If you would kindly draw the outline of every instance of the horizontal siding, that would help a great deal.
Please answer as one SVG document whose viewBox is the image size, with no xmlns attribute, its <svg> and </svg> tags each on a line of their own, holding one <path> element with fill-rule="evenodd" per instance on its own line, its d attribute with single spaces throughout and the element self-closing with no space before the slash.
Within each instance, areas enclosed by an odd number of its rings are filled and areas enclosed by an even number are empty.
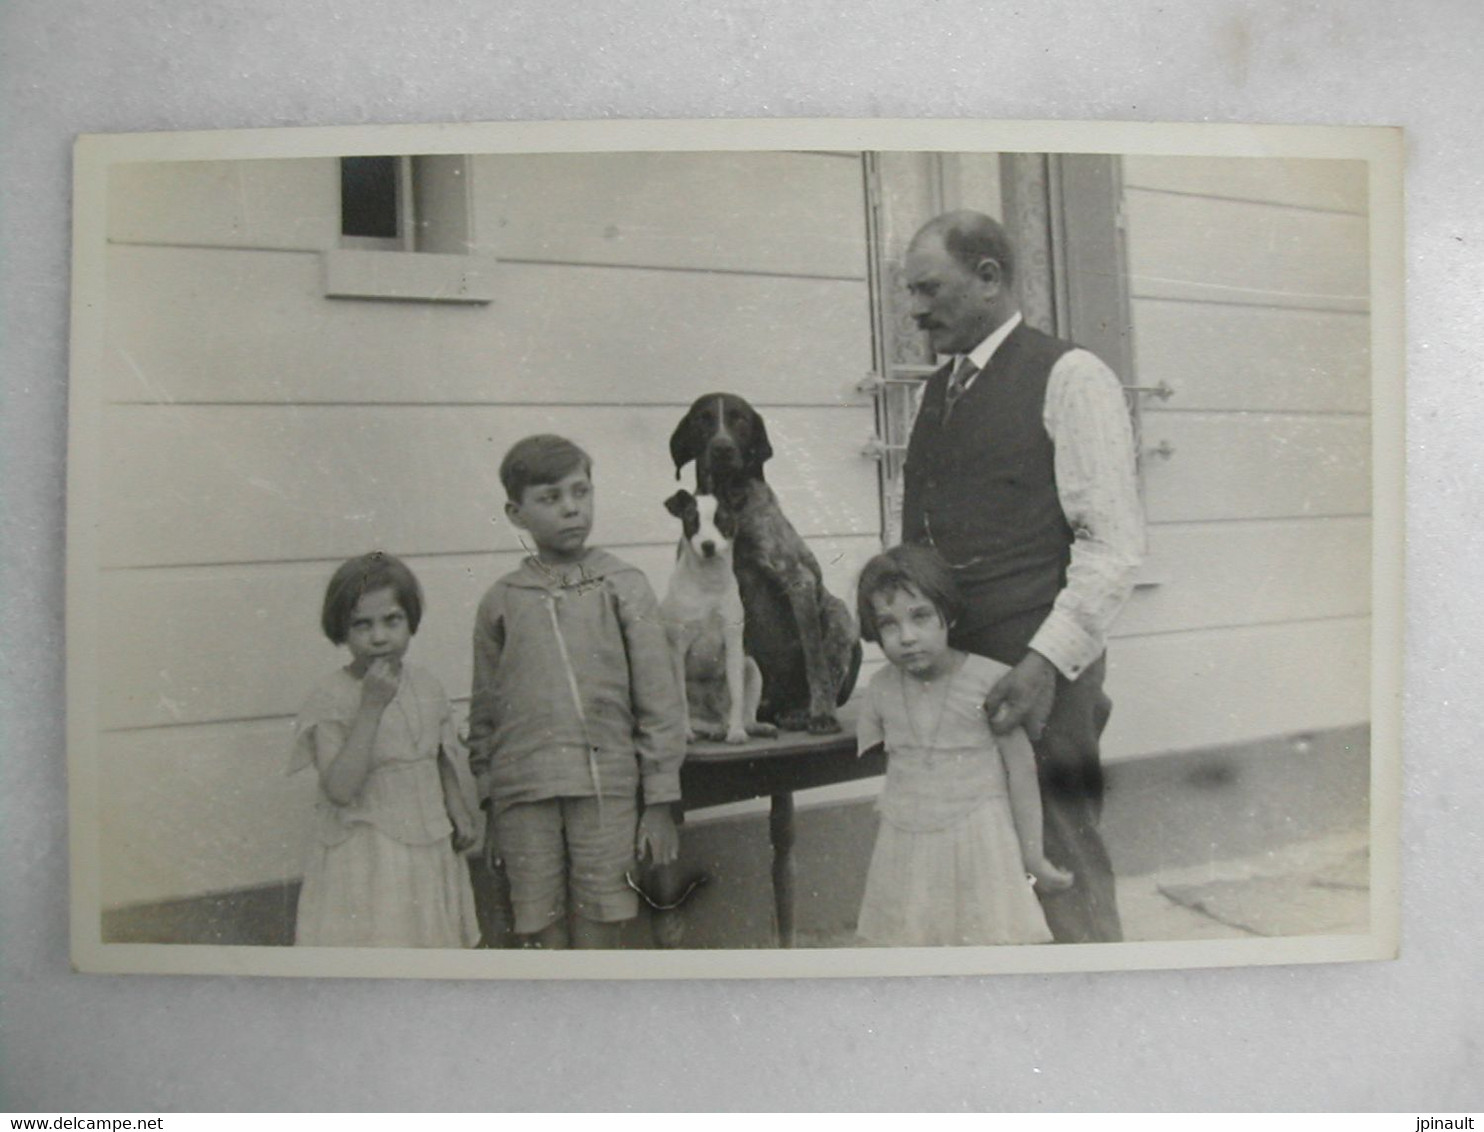
<svg viewBox="0 0 1484 1132">
<path fill-rule="evenodd" d="M 667 443 L 680 415 L 676 408 L 528 407 L 121 407 L 106 410 L 103 464 L 110 472 L 102 488 L 101 539 L 106 566 L 221 563 L 346 557 L 375 546 L 424 554 L 519 549 L 516 533 L 503 518 L 498 463 L 512 442 L 532 433 L 559 431 L 582 444 L 594 459 L 598 496 L 594 543 L 669 542 L 674 526 L 661 504 L 678 486 Z M 774 409 L 766 417 L 776 457 L 767 470 L 789 516 L 802 535 L 862 535 L 880 531 L 875 466 L 860 453 L 875 420 L 869 406 L 851 409 Z"/>
<path fill-rule="evenodd" d="M 1146 452 L 1168 442 L 1174 454 L 1144 459 L 1145 510 L 1151 521 L 1173 521 L 1364 515 L 1370 513 L 1370 426 L 1368 418 L 1258 414 L 1162 412 L 1147 408 L 1142 417 L 1142 441 Z"/>
<path fill-rule="evenodd" d="M 1298 210 L 1255 202 L 1222 201 L 1128 188 L 1125 198 L 1130 237 L 1128 247 L 1131 292 L 1134 298 L 1165 294 L 1170 283 L 1189 283 L 1220 290 L 1232 301 L 1251 303 L 1297 303 L 1322 306 L 1339 299 L 1362 301 L 1369 294 L 1367 267 L 1368 243 L 1367 221 L 1364 216 Z"/>
<path fill-rule="evenodd" d="M 291 719 L 102 735 L 99 740 L 99 826 L 103 851 L 101 863 L 102 903 L 104 907 L 237 889 L 302 876 L 316 786 L 312 773 L 287 774 L 293 734 Z"/>
<path fill-rule="evenodd" d="M 494 402 L 555 403 L 604 399 L 684 404 L 710 389 L 731 389 L 760 404 L 869 404 L 854 387 L 872 366 L 868 302 L 865 283 L 594 268 L 497 265 L 498 298 L 489 306 L 325 300 L 319 256 L 169 248 L 116 247 L 110 250 L 106 400 L 157 402 Z"/>
<path fill-rule="evenodd" d="M 98 639 L 101 680 L 98 718 L 103 729 L 171 727 L 217 721 L 295 714 L 312 685 L 348 658 L 320 635 L 318 619 L 324 588 L 336 562 L 312 562 L 198 569 L 112 571 L 103 573 L 99 607 L 109 610 L 110 631 Z M 510 553 L 429 558 L 406 556 L 424 589 L 425 615 L 408 656 L 437 675 L 453 699 L 467 696 L 470 680 L 470 635 L 474 610 L 489 585 L 516 566 L 521 555 Z M 875 534 L 853 539 L 812 538 L 829 591 L 850 602 L 855 575 L 880 545 Z M 674 566 L 674 543 L 618 547 L 616 554 L 644 572 L 657 596 L 663 597 Z"/>
<path fill-rule="evenodd" d="M 864 279 L 866 270 L 862 172 L 858 155 L 763 153 L 658 153 L 479 155 L 470 163 L 475 249 L 505 258 L 568 263 L 610 264 Z M 113 167 L 108 232 L 115 243 L 322 250 L 339 244 L 339 162 L 322 159 L 124 164 Z"/>
<path fill-rule="evenodd" d="M 1368 615 L 1371 609 L 1370 582 L 1371 525 L 1367 518 L 1203 525 L 1155 524 L 1149 531 L 1149 570 L 1163 583 L 1136 590 L 1115 625 L 1114 636 L 1121 637 L 1212 627 Z"/>
<path fill-rule="evenodd" d="M 1363 413 L 1370 409 L 1370 320 L 1364 313 L 1300 310 L 1140 299 L 1132 303 L 1138 361 L 1138 385 L 1165 384 L 1175 392 L 1170 400 L 1150 403 L 1153 408 L 1257 411 Z"/>
<path fill-rule="evenodd" d="M 262 715 L 292 715 L 310 684 L 345 658 L 318 635 L 318 608 L 330 562 L 199 570 L 114 571 L 103 575 L 102 606 L 110 610 L 113 630 L 99 641 L 103 685 L 99 720 L 105 729 L 175 725 Z M 1215 527 L 1156 526 L 1151 532 L 1151 556 L 1168 582 L 1137 591 L 1115 625 L 1116 652 L 1132 637 L 1238 626 L 1365 616 L 1369 610 L 1369 524 L 1365 519 Z M 519 556 L 506 554 L 425 559 L 408 556 L 425 589 L 427 612 L 411 655 L 439 675 L 455 699 L 467 692 L 469 620 L 487 584 L 514 566 Z M 871 538 L 813 540 L 831 591 L 849 602 L 855 575 L 877 546 Z M 666 546 L 621 547 L 621 556 L 644 571 L 657 594 L 663 595 L 673 564 L 673 548 Z M 224 610 L 234 610 L 230 637 L 219 636 Z M 273 663 L 243 663 L 243 658 L 274 657 Z"/>
<path fill-rule="evenodd" d="M 820 558 L 831 590 L 846 598 L 856 570 L 880 545 L 876 466 L 859 454 L 874 425 L 874 405 L 854 387 L 872 364 L 859 156 L 698 154 L 479 158 L 471 176 L 475 246 L 498 256 L 496 300 L 484 306 L 325 300 L 320 252 L 335 245 L 339 194 L 334 161 L 129 168 L 114 184 L 108 265 L 108 340 L 103 499 L 101 608 L 109 611 L 110 632 L 95 636 L 99 657 L 105 903 L 109 906 L 269 883 L 300 872 L 314 781 L 283 775 L 294 712 L 313 683 L 345 659 L 316 629 L 324 581 L 340 558 L 378 545 L 407 556 L 427 590 L 428 611 L 411 656 L 438 674 L 457 702 L 469 685 L 469 622 L 480 594 L 521 552 L 502 514 L 497 462 L 511 441 L 538 430 L 569 433 L 593 453 L 599 494 L 595 543 L 613 546 L 663 590 L 672 566 L 676 525 L 661 503 L 678 486 L 667 443 L 684 405 L 708 390 L 734 390 L 764 408 L 777 456 L 767 470 L 786 511 Z"/>
<path fill-rule="evenodd" d="M 111 803 L 101 809 L 104 856 L 102 904 L 106 907 L 248 887 L 294 877 L 301 871 L 314 786 L 311 774 L 285 775 L 293 729 L 288 719 L 101 735 L 100 791 Z M 1369 624 L 1363 619 L 1303 623 L 1122 641 L 1110 653 L 1109 690 L 1115 706 L 1103 751 L 1111 763 L 1142 754 L 1200 747 L 1349 725 L 1367 718 Z"/>
<path fill-rule="evenodd" d="M 141 163 L 116 163 L 110 166 L 108 229 L 110 239 L 117 242 L 245 248 L 274 248 L 316 251 L 336 246 L 340 236 L 340 205 L 338 163 L 335 158 Z"/>
<path fill-rule="evenodd" d="M 1147 456 L 1142 465 L 1153 584 L 1137 591 L 1118 622 L 1110 652 L 1109 690 L 1116 704 L 1103 750 L 1111 760 L 1363 723 L 1370 715 L 1371 466 L 1368 235 L 1365 164 L 1319 161 L 1128 158 L 1123 161 L 1136 369 L 1140 385 L 1167 384 L 1175 393 L 1167 402 L 1144 398 L 1140 423 L 1144 450 L 1173 449 L 1169 457 Z"/>
<path fill-rule="evenodd" d="M 589 264 L 614 264 L 791 275 L 820 275 L 865 280 L 864 180 L 859 159 L 820 154 L 698 152 L 694 153 L 607 153 L 479 156 L 473 160 L 472 185 L 477 250 L 510 259 Z"/>
<path fill-rule="evenodd" d="M 1165 157 L 1129 155 L 1122 158 L 1123 181 L 1127 188 L 1155 190 L 1221 198 L 1233 198 L 1300 208 L 1353 213 L 1366 212 L 1368 199 L 1368 165 L 1361 161 L 1284 158 Z"/>
<path fill-rule="evenodd" d="M 1199 631 L 1118 641 L 1109 651 L 1107 688 L 1115 706 L 1103 745 L 1105 759 L 1116 760 L 1362 723 L 1370 719 L 1370 619 L 1348 618 Z"/>
</svg>

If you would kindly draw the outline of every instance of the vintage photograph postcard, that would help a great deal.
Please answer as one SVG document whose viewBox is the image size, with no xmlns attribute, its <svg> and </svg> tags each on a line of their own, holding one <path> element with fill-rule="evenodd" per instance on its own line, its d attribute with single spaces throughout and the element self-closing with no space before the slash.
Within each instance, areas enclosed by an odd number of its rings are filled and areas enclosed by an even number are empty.
<svg viewBox="0 0 1484 1132">
<path fill-rule="evenodd" d="M 1389 959 L 1397 954 L 1403 422 L 1401 134 L 1393 129 L 953 121 L 648 121 L 349 128 L 84 136 L 76 144 L 68 515 L 67 659 L 73 963 L 80 971 L 477 978 L 687 978 L 1086 971 Z"/>
</svg>

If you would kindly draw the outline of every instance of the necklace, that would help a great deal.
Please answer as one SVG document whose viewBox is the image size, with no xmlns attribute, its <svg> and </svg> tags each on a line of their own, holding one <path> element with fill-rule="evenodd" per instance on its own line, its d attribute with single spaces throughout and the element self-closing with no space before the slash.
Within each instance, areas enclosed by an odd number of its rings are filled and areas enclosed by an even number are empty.
<svg viewBox="0 0 1484 1132">
<path fill-rule="evenodd" d="M 412 741 L 412 749 L 414 753 L 421 754 L 423 720 L 421 708 L 405 664 L 400 675 L 398 690 L 393 701 L 398 707 Z M 413 712 L 409 714 L 407 702 L 410 698 Z"/>
<path fill-rule="evenodd" d="M 908 678 L 903 670 L 898 669 L 899 684 L 909 736 L 914 746 L 923 751 L 929 766 L 933 761 L 936 745 L 948 704 L 963 664 L 960 659 L 947 681 L 942 685 L 942 690 L 937 698 L 936 713 L 933 719 L 932 728 L 926 743 L 922 740 L 912 702 L 908 695 Z M 924 695 L 916 698 L 926 698 L 933 681 L 913 681 L 925 688 Z"/>
</svg>

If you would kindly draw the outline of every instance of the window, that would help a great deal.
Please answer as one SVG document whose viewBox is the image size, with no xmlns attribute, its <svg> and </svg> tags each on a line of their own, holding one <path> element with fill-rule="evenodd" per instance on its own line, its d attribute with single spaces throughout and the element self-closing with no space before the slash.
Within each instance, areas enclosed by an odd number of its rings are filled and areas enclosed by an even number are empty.
<svg viewBox="0 0 1484 1132">
<path fill-rule="evenodd" d="M 461 254 L 472 251 L 471 201 L 469 191 L 469 158 L 461 155 L 427 155 L 419 156 L 341 157 L 340 161 L 341 213 L 341 246 L 366 249 Z"/>
<path fill-rule="evenodd" d="M 327 297 L 438 302 L 484 303 L 494 298 L 493 259 L 475 253 L 472 158 L 462 155 L 420 155 L 416 156 L 352 156 L 339 159 L 341 220 L 339 246 L 325 253 L 325 292 Z"/>
<path fill-rule="evenodd" d="M 411 194 L 400 183 L 406 170 L 406 162 L 396 157 L 368 157 L 346 157 L 340 159 L 341 214 L 341 241 L 349 246 L 383 246 L 398 250 L 402 247 L 402 234 L 409 226 L 401 213 L 403 203 Z"/>
</svg>

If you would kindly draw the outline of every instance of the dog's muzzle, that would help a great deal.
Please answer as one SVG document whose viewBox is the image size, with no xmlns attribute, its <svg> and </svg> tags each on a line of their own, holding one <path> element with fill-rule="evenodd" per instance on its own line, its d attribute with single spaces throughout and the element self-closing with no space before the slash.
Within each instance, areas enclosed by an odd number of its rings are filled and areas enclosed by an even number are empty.
<svg viewBox="0 0 1484 1132">
<path fill-rule="evenodd" d="M 740 469 L 741 464 L 741 449 L 731 437 L 716 437 L 708 444 L 706 450 L 706 458 L 709 466 L 732 470 Z"/>
</svg>

